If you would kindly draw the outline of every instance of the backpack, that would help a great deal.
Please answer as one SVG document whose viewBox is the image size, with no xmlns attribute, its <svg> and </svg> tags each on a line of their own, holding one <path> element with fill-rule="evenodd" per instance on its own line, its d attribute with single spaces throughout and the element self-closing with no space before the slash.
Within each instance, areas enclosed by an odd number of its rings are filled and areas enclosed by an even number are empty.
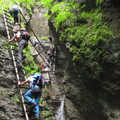
<svg viewBox="0 0 120 120">
<path fill-rule="evenodd" d="M 23 32 L 21 35 L 21 39 L 27 40 L 27 42 L 30 38 L 30 34 L 27 32 Z"/>
<path fill-rule="evenodd" d="M 33 85 L 36 85 L 42 88 L 46 85 L 46 79 L 39 73 L 35 73 L 33 76 L 34 80 L 33 81 Z"/>
<path fill-rule="evenodd" d="M 15 15 L 16 14 L 19 12 L 18 8 L 19 7 L 15 5 L 14 7 L 13 5 L 12 11 Z"/>
</svg>

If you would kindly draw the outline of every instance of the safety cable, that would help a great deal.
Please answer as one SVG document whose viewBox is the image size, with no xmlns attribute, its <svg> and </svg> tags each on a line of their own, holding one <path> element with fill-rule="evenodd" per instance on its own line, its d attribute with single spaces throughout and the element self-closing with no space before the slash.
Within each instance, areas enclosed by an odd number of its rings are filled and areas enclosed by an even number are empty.
<svg viewBox="0 0 120 120">
<path fill-rule="evenodd" d="M 30 28 L 31 32 L 32 32 L 39 43 L 41 47 L 44 51 L 45 52 L 44 48 L 39 39 L 29 24 L 27 26 Z M 27 23 L 27 21 L 22 12 L 20 12 L 22 16 L 26 23 Z"/>
</svg>

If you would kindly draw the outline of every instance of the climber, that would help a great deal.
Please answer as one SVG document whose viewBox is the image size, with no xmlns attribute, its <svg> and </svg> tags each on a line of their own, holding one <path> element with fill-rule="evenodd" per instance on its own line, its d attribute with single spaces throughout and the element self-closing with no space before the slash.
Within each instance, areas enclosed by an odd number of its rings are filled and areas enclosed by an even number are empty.
<svg viewBox="0 0 120 120">
<path fill-rule="evenodd" d="M 20 41 L 21 39 L 21 34 L 26 30 L 23 28 L 19 28 L 19 30 L 16 30 L 14 31 L 15 33 L 12 39 L 8 41 L 10 42 L 15 40 L 16 41 Z"/>
<path fill-rule="evenodd" d="M 54 59 L 55 53 L 55 49 L 53 48 L 49 48 L 47 51 L 47 55 L 49 56 L 48 60 L 49 62 L 50 70 L 54 69 L 53 68 L 54 62 L 55 62 Z"/>
<path fill-rule="evenodd" d="M 31 74 L 31 76 L 26 79 L 26 80 L 20 83 L 18 83 L 18 86 L 22 85 L 26 83 L 29 83 L 30 89 L 28 92 L 26 92 L 24 96 L 27 101 L 33 105 L 35 109 L 34 110 L 36 119 L 38 119 L 40 115 L 40 112 L 39 103 L 42 92 L 42 88 L 46 85 L 46 79 L 39 73 L 34 73 L 36 74 Z"/>
<path fill-rule="evenodd" d="M 49 65 L 48 61 L 45 59 L 45 61 L 40 63 L 40 65 L 42 69 L 43 70 L 48 71 L 50 66 Z"/>
<path fill-rule="evenodd" d="M 18 32 L 14 35 L 12 39 L 8 41 L 10 42 L 14 40 L 17 40 L 19 42 L 18 51 L 18 56 L 17 61 L 21 67 L 22 65 L 22 59 L 23 55 L 22 50 L 26 48 L 28 45 L 28 41 L 30 38 L 30 37 L 29 33 L 26 32 L 24 28 L 20 28 Z"/>
<path fill-rule="evenodd" d="M 9 12 L 10 14 L 14 19 L 14 24 L 20 24 L 20 11 L 22 14 L 22 10 L 19 6 L 15 5 L 14 6 L 10 8 Z"/>
<path fill-rule="evenodd" d="M 39 43 L 36 38 L 37 37 L 33 37 L 31 41 L 33 44 L 34 45 L 36 46 L 38 43 L 39 45 Z"/>
<path fill-rule="evenodd" d="M 51 61 L 54 57 L 54 48 L 49 48 L 47 51 L 47 54 L 49 57 Z"/>
</svg>

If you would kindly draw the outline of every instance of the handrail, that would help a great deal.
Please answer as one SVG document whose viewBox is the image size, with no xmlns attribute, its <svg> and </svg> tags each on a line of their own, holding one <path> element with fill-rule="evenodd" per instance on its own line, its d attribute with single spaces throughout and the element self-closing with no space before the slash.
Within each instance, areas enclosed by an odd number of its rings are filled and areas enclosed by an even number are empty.
<svg viewBox="0 0 120 120">
<path fill-rule="evenodd" d="M 44 51 L 45 51 L 44 48 L 39 39 L 29 24 L 28 25 L 28 26 L 34 35 L 41 46 Z M 27 21 L 22 12 L 20 12 L 22 16 L 26 23 L 27 23 Z"/>
</svg>

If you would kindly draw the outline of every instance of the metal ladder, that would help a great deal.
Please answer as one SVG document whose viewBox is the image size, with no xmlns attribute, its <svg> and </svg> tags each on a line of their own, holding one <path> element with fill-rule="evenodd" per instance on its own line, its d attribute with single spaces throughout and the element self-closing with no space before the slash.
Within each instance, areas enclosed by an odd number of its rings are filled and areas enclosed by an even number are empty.
<svg viewBox="0 0 120 120">
<path fill-rule="evenodd" d="M 10 47 L 10 50 L 13 62 L 14 67 L 17 80 L 18 84 L 19 83 L 27 78 L 25 76 L 25 72 L 21 67 L 20 69 L 17 65 L 17 61 L 15 55 L 16 57 L 16 50 L 17 49 L 13 48 L 17 46 L 17 44 L 9 43 Z M 5 28 L 7 33 L 7 37 L 9 41 L 10 39 L 13 35 L 13 30 L 14 26 L 10 18 L 10 16 L 9 12 L 2 7 L 3 17 L 4 22 L 5 24 Z M 25 120 L 30 120 L 29 116 L 28 115 L 26 106 L 24 97 L 23 96 L 23 90 L 21 88 L 23 87 L 19 87 L 21 99 L 24 112 L 25 116 Z M 51 82 L 50 71 L 43 71 L 43 75 L 47 76 L 47 82 Z M 30 40 L 30 42 L 34 48 L 36 50 L 38 54 L 41 58 L 44 63 L 45 59 L 44 58 L 34 45 Z M 40 42 L 37 36 L 36 35 L 30 26 L 29 26 L 31 29 L 31 30 L 36 38 L 37 38 L 38 41 Z M 44 48 L 41 43 L 40 44 L 41 46 L 44 51 Z M 23 16 L 24 20 L 26 20 L 24 16 L 23 15 L 23 13 L 22 16 Z M 41 72 L 42 74 L 42 71 Z"/>
<path fill-rule="evenodd" d="M 20 84 L 20 80 L 21 81 L 25 79 L 25 74 L 24 70 L 19 70 L 18 66 L 17 65 L 15 55 L 15 51 L 14 47 L 10 42 L 10 50 L 12 58 L 15 71 L 18 84 L 19 82 Z M 10 15 L 9 16 L 8 11 L 4 10 L 4 9 L 2 6 L 3 16 L 4 21 L 7 34 L 8 41 L 9 39 L 10 41 L 11 32 L 12 32 L 11 28 L 13 28 L 13 23 L 11 22 Z M 28 120 L 29 120 L 29 119 L 26 107 L 25 102 L 23 95 L 23 92 L 21 88 L 19 87 L 21 98 L 23 108 L 25 116 L 25 119 Z M 22 80 L 20 79 L 21 77 L 22 79 Z M 15 45 L 16 47 L 16 44 Z"/>
</svg>

